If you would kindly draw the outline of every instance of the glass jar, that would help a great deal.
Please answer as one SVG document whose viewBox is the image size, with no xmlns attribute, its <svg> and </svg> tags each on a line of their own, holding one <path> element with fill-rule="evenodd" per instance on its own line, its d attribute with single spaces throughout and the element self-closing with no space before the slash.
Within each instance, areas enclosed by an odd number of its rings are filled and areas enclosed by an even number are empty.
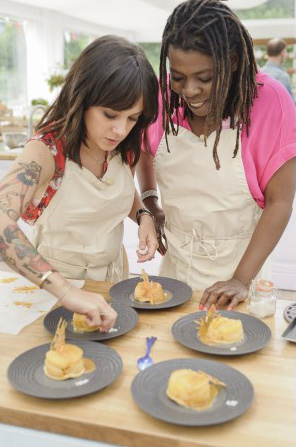
<svg viewBox="0 0 296 447">
<path fill-rule="evenodd" d="M 250 289 L 249 296 L 248 309 L 250 314 L 254 316 L 259 318 L 263 318 L 270 317 L 274 315 L 276 310 L 276 294 L 277 290 L 274 286 L 273 282 L 268 280 L 258 279 L 252 282 Z"/>
</svg>

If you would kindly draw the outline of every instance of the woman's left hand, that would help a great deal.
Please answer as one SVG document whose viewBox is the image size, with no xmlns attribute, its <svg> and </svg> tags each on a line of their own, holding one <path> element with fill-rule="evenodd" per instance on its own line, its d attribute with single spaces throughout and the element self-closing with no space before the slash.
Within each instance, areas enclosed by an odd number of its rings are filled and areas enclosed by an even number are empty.
<svg viewBox="0 0 296 447">
<path fill-rule="evenodd" d="M 153 219 L 150 215 L 143 214 L 140 219 L 140 223 L 138 232 L 139 242 L 139 250 L 148 252 L 145 254 L 141 254 L 137 249 L 138 261 L 140 263 L 153 259 L 156 251 L 158 247 L 158 243 Z"/>
<path fill-rule="evenodd" d="M 232 310 L 240 302 L 245 301 L 248 297 L 248 288 L 239 280 L 235 278 L 232 278 L 227 281 L 220 281 L 207 288 L 204 292 L 200 302 L 200 310 L 208 310 L 213 303 L 216 308 L 220 308 L 229 303 L 227 309 L 228 310 Z"/>
</svg>

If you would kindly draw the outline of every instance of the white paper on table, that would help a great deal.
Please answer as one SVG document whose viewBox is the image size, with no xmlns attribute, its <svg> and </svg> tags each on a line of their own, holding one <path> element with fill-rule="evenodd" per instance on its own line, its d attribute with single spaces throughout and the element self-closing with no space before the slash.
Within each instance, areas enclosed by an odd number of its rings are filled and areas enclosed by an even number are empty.
<svg viewBox="0 0 296 447">
<path fill-rule="evenodd" d="M 44 315 L 56 304 L 57 300 L 53 295 L 37 286 L 25 278 L 14 272 L 0 271 L 0 332 L 12 334 L 17 334 L 26 326 L 34 321 L 42 315 Z M 79 288 L 83 287 L 85 281 L 81 280 L 68 280 L 74 285 Z M 20 287 L 35 287 L 30 291 L 17 292 L 15 289 Z M 8 278 L 16 278 L 11 282 L 1 282 Z"/>
</svg>

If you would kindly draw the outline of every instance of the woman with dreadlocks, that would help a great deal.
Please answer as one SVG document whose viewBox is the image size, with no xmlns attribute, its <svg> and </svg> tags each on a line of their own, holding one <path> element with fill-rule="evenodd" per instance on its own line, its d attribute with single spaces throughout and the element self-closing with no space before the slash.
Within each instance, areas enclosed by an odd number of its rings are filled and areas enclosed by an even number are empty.
<svg viewBox="0 0 296 447">
<path fill-rule="evenodd" d="M 151 156 L 142 153 L 137 172 L 144 203 L 154 214 L 156 228 L 161 236 L 162 230 L 168 247 L 160 269 L 161 275 L 183 280 L 194 289 L 204 291 L 199 308 L 207 309 L 212 303 L 219 307 L 228 303 L 228 310 L 246 299 L 251 281 L 259 274 L 266 277 L 262 267 L 282 235 L 291 214 L 295 185 L 295 108 L 290 97 L 281 85 L 257 70 L 250 36 L 235 14 L 220 0 L 189 0 L 178 5 L 169 18 L 163 33 L 160 68 L 161 109 L 158 121 L 150 127 Z M 157 203 L 157 184 L 160 190 L 163 211 Z M 164 245 L 160 244 L 161 253 L 165 253 Z M 167 76 L 167 59 L 170 72 Z"/>
</svg>

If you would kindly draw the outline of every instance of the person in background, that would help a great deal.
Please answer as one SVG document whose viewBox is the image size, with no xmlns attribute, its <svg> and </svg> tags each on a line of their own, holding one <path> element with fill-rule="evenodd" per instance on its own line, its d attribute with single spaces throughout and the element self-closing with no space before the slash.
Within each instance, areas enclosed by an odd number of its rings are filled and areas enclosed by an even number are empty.
<svg viewBox="0 0 296 447">
<path fill-rule="evenodd" d="M 229 310 L 247 298 L 251 281 L 258 275 L 268 278 L 269 274 L 262 270 L 266 260 L 278 242 L 290 218 L 295 190 L 295 109 L 292 99 L 284 87 L 264 73 L 257 71 L 251 37 L 238 18 L 222 0 L 189 0 L 178 5 L 169 18 L 163 32 L 160 66 L 160 106 L 159 119 L 150 127 L 149 134 L 152 151 L 150 157 L 142 152 L 137 171 L 143 201 L 154 215 L 161 251 L 165 255 L 160 270 L 160 275 L 178 279 L 187 283 L 194 289 L 204 291 L 199 308 L 206 309 L 212 304 L 221 307 L 227 304 Z M 160 191 L 162 209 L 158 203 L 157 185 Z"/>
<path fill-rule="evenodd" d="M 148 150 L 147 127 L 156 119 L 158 107 L 157 99 L 158 83 L 155 74 L 142 49 L 124 39 L 114 36 L 105 36 L 96 40 L 85 49 L 70 69 L 58 98 L 48 110 L 36 128 L 36 133 L 28 143 L 0 184 L 0 233 L 2 258 L 11 267 L 31 281 L 53 294 L 67 309 L 86 315 L 89 325 L 100 325 L 102 330 L 107 330 L 114 325 L 117 313 L 107 304 L 102 295 L 92 293 L 76 288 L 67 279 L 91 279 L 101 281 L 118 281 L 128 276 L 128 269 L 122 244 L 124 219 L 128 216 L 139 223 L 139 262 L 146 261 L 153 257 L 158 245 L 151 213 L 145 209 L 135 190 L 133 172 L 141 151 L 141 141 L 145 142 Z M 30 242 L 17 224 L 19 217 L 33 226 L 33 235 Z"/>
<path fill-rule="evenodd" d="M 283 84 L 286 88 L 295 102 L 295 100 L 293 96 L 290 77 L 283 65 L 287 58 L 286 42 L 282 39 L 278 38 L 275 38 L 268 41 L 266 49 L 267 49 L 267 56 L 268 62 L 260 69 L 265 73 L 272 77 Z"/>
</svg>

